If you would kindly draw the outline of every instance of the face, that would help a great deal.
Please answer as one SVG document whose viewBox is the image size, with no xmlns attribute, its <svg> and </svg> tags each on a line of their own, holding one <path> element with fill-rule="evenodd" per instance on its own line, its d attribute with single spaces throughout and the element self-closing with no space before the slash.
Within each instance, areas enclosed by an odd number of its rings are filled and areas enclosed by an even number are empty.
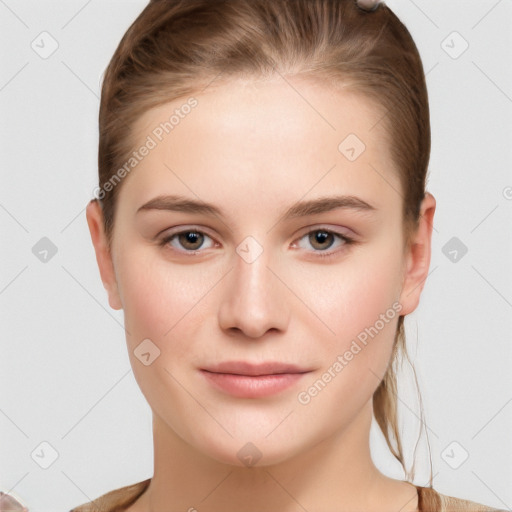
<svg viewBox="0 0 512 512">
<path fill-rule="evenodd" d="M 382 111 L 362 97 L 346 91 L 332 91 L 313 82 L 277 79 L 259 82 L 236 80 L 212 86 L 197 96 L 194 108 L 182 108 L 187 99 L 173 102 L 146 113 L 135 126 L 136 147 L 155 143 L 122 183 L 117 205 L 111 263 L 100 255 L 100 234 L 94 237 L 100 268 L 112 307 L 124 309 L 128 348 L 134 375 L 155 416 L 173 434 L 201 452 L 223 463 L 242 465 L 240 456 L 251 441 L 263 456 L 262 465 L 280 462 L 343 430 L 368 406 L 389 362 L 399 314 L 407 314 L 416 307 L 430 257 L 428 226 L 418 233 L 421 250 L 405 252 L 399 175 L 391 160 L 381 122 Z M 240 366 L 221 369 L 217 365 L 235 363 L 280 363 L 270 369 Z M 182 114 L 168 134 L 161 127 L 177 110 Z M 91 207 L 88 216 L 91 227 L 95 215 Z"/>
</svg>

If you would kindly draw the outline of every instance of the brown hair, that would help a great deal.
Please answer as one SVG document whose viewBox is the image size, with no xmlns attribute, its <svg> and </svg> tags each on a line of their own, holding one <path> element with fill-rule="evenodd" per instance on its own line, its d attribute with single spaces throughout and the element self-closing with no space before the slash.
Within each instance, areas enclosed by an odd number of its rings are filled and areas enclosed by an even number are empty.
<svg viewBox="0 0 512 512">
<path fill-rule="evenodd" d="M 102 91 L 99 120 L 99 179 L 105 231 L 110 246 L 112 240 L 116 202 L 121 185 L 104 187 L 127 160 L 134 147 L 133 125 L 147 110 L 201 90 L 220 75 L 228 80 L 230 76 L 270 77 L 276 74 L 297 75 L 335 85 L 339 85 L 362 94 L 380 108 L 393 162 L 400 177 L 405 233 L 410 233 L 418 222 L 421 202 L 424 197 L 430 150 L 430 121 L 427 91 L 422 63 L 416 46 L 408 30 L 383 2 L 372 13 L 359 8 L 354 0 L 152 0 L 124 35 L 105 73 Z M 411 477 L 406 468 L 398 424 L 396 371 L 399 352 L 406 354 L 403 317 L 399 316 L 391 362 L 373 397 L 374 414 L 390 449 L 410 479 L 414 479 L 414 463 Z"/>
</svg>

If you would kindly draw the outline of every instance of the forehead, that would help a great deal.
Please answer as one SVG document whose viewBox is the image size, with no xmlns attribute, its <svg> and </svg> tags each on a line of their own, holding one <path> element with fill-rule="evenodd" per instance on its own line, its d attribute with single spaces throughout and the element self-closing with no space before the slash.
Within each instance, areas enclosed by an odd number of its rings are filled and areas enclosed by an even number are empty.
<svg viewBox="0 0 512 512">
<path fill-rule="evenodd" d="M 363 96 L 349 90 L 333 89 L 309 80 L 279 76 L 270 80 L 233 79 L 216 82 L 201 92 L 164 104 L 145 113 L 134 126 L 135 150 L 150 140 L 152 148 L 131 173 L 123 187 L 129 189 L 124 195 L 149 200 L 163 185 L 182 192 L 212 193 L 225 200 L 229 191 L 245 193 L 265 193 L 278 201 L 287 194 L 303 195 L 314 187 L 326 190 L 342 185 L 348 193 L 360 193 L 363 189 L 376 196 L 386 180 L 398 191 L 399 180 L 391 162 L 387 138 L 382 121 L 384 110 Z"/>
<path fill-rule="evenodd" d="M 132 131 L 136 138 L 140 138 L 149 133 L 160 123 L 172 121 L 172 131 L 179 132 L 178 125 L 188 117 L 199 118 L 207 123 L 199 123 L 194 128 L 209 131 L 213 122 L 218 135 L 229 132 L 251 131 L 262 138 L 266 135 L 268 140 L 290 140 L 294 137 L 310 136 L 312 131 L 343 137 L 344 132 L 356 132 L 363 138 L 375 142 L 384 135 L 382 122 L 385 109 L 376 102 L 340 83 L 334 88 L 321 83 L 319 79 L 314 80 L 303 77 L 274 76 L 270 79 L 231 78 L 214 80 L 202 90 L 192 95 L 173 100 L 148 111 L 137 120 Z M 192 96 L 197 102 L 198 108 L 191 109 L 187 105 Z"/>
</svg>

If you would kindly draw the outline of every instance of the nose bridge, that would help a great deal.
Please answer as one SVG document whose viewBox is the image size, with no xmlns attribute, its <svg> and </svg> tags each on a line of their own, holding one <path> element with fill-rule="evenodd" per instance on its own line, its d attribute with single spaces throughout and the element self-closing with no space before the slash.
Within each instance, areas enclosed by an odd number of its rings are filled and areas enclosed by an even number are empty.
<svg viewBox="0 0 512 512">
<path fill-rule="evenodd" d="M 261 336 L 270 329 L 284 330 L 288 321 L 287 303 L 283 295 L 284 291 L 278 280 L 270 269 L 275 266 L 276 259 L 272 250 L 266 249 L 253 237 L 248 236 L 237 247 L 234 256 L 233 267 L 219 310 L 219 325 L 226 330 L 238 329 L 247 336 L 253 338 Z"/>
</svg>

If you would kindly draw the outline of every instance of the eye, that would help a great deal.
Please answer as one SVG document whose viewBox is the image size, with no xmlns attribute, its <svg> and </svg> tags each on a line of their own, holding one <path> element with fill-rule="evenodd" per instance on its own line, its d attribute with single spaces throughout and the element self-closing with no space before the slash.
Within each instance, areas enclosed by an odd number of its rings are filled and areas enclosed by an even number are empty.
<svg viewBox="0 0 512 512">
<path fill-rule="evenodd" d="M 193 229 L 189 229 L 169 235 L 163 238 L 160 243 L 163 246 L 169 245 L 173 248 L 181 252 L 190 252 L 192 253 L 201 249 L 210 248 L 216 244 L 213 239 L 203 232 Z M 213 243 L 208 247 L 204 247 L 204 243 L 207 238 Z"/>
<path fill-rule="evenodd" d="M 308 232 L 300 238 L 298 243 L 291 244 L 293 248 L 299 247 L 308 251 L 312 246 L 315 256 L 324 257 L 332 256 L 339 252 L 346 246 L 356 243 L 355 240 L 346 235 L 322 228 L 318 228 Z M 214 248 L 216 244 L 212 237 L 201 231 L 196 229 L 189 229 L 169 234 L 160 240 L 159 244 L 162 246 L 170 246 L 171 249 L 183 253 L 189 253 L 191 256 L 198 253 L 203 249 Z M 334 248 L 334 250 L 328 250 Z"/>
<path fill-rule="evenodd" d="M 345 235 L 326 229 L 321 228 L 310 231 L 300 238 L 298 244 L 294 243 L 294 247 L 298 246 L 303 249 L 309 250 L 308 244 L 313 247 L 313 253 L 319 253 L 318 256 L 323 257 L 327 257 L 339 252 L 339 248 L 355 243 L 353 239 Z M 328 250 L 334 247 L 334 250 Z M 305 241 L 305 244 L 300 242 Z M 336 246 L 336 241 L 338 242 Z"/>
</svg>

